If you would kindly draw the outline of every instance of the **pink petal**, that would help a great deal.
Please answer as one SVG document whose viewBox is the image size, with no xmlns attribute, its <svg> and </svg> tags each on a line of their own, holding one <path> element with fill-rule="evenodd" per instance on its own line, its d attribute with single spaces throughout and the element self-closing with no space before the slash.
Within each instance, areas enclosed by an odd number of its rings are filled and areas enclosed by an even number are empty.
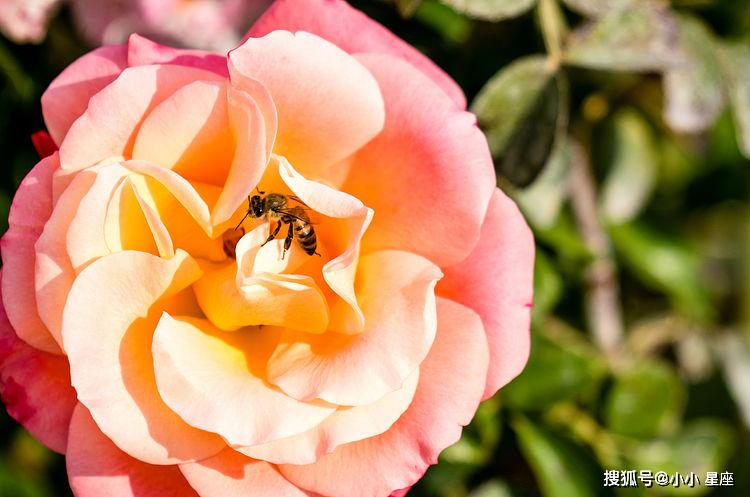
<svg viewBox="0 0 750 497">
<path fill-rule="evenodd" d="M 59 165 L 57 153 L 39 162 L 27 175 L 19 186 L 12 203 L 8 219 L 9 227 L 0 241 L 3 262 L 2 299 L 9 320 L 17 334 L 22 340 L 43 351 L 57 354 L 61 354 L 61 349 L 40 318 L 37 309 L 34 282 L 34 270 L 35 264 L 34 245 L 42 232 L 45 223 L 50 216 L 52 208 L 52 174 Z"/>
<path fill-rule="evenodd" d="M 73 409 L 76 403 L 76 394 L 70 383 L 68 362 L 65 357 L 41 352 L 18 339 L 8 321 L 4 310 L 0 304 L 0 396 L 10 415 L 20 423 L 36 438 L 53 450 L 64 454 L 67 442 L 68 426 Z"/>
<path fill-rule="evenodd" d="M 284 156 L 303 174 L 316 168 L 334 163 L 350 155 L 375 136 L 382 128 L 384 119 L 382 99 L 376 82 L 361 64 L 334 45 L 316 36 L 303 32 L 293 34 L 282 30 L 259 38 L 252 38 L 230 53 L 231 63 L 239 73 L 256 80 L 266 87 L 271 95 L 278 111 L 278 132 L 274 152 Z"/>
<path fill-rule="evenodd" d="M 461 88 L 441 69 L 428 58 L 396 36 L 386 28 L 350 6 L 344 0 L 309 0 L 304 9 L 300 8 L 296 0 L 277 0 L 252 27 L 247 36 L 254 37 L 263 36 L 274 30 L 305 31 L 315 34 L 330 41 L 349 53 L 382 53 L 391 55 L 407 61 L 429 77 L 450 97 L 458 108 L 465 109 L 466 101 Z"/>
<path fill-rule="evenodd" d="M 434 285 L 441 276 L 439 269 L 429 261 L 412 253 L 393 251 L 382 251 L 363 256 L 359 263 L 356 284 L 356 293 L 365 317 L 365 329 L 359 335 L 344 335 L 330 332 L 320 335 L 303 335 L 286 329 L 268 364 L 269 380 L 293 397 L 301 400 L 317 398 L 339 405 L 356 405 L 371 404 L 390 392 L 401 388 L 406 379 L 424 359 L 433 341 L 436 325 L 435 320 Z"/>
<path fill-rule="evenodd" d="M 62 315 L 67 296 L 76 274 L 67 252 L 66 238 L 69 227 L 83 198 L 91 188 L 97 176 L 93 169 L 79 172 L 60 197 L 49 219 L 34 246 L 36 255 L 34 276 L 37 305 L 39 316 L 59 345 L 62 346 Z"/>
<path fill-rule="evenodd" d="M 386 55 L 366 54 L 357 56 L 378 80 L 386 105 L 386 123 L 383 131 L 355 156 L 348 179 L 343 188 L 375 210 L 374 220 L 364 241 L 363 251 L 392 248 L 410 251 L 424 256 L 442 267 L 464 260 L 478 240 L 480 228 L 496 181 L 492 161 L 485 137 L 475 125 L 475 116 L 456 109 L 448 97 L 428 78 L 404 61 Z"/>
<path fill-rule="evenodd" d="M 168 405 L 192 426 L 220 434 L 231 445 L 252 445 L 291 436 L 310 429 L 335 411 L 335 407 L 320 402 L 310 403 L 299 402 L 268 386 L 260 375 L 273 343 L 265 345 L 259 330 L 249 329 L 233 333 L 222 332 L 203 319 L 181 317 L 173 318 L 165 313 L 161 318 L 154 334 L 153 350 L 156 379 L 161 396 Z"/>
<path fill-rule="evenodd" d="M 490 364 L 484 398 L 488 398 L 521 372 L 528 359 L 530 347 L 530 312 L 532 304 L 533 284 L 534 242 L 532 234 L 516 205 L 497 188 L 491 200 L 478 245 L 467 259 L 459 264 L 445 269 L 446 276 L 437 287 L 439 295 L 455 300 L 475 310 L 482 318 L 490 346 Z"/>
<path fill-rule="evenodd" d="M 145 253 L 127 251 L 110 255 L 97 260 L 83 270 L 76 279 L 70 291 L 63 316 L 63 341 L 70 360 L 72 383 L 78 393 L 78 400 L 89 409 L 98 426 L 120 449 L 142 461 L 157 464 L 171 464 L 198 459 L 215 454 L 226 445 L 219 437 L 189 426 L 161 400 L 155 383 L 151 345 L 154 329 L 161 312 L 160 306 L 155 304 L 185 288 L 200 276 L 198 265 L 184 251 L 178 251 L 172 259 L 167 260 Z"/>
<path fill-rule="evenodd" d="M 39 155 L 41 160 L 51 155 L 57 151 L 58 147 L 53 140 L 47 131 L 42 130 L 36 132 L 31 135 L 31 139 L 35 149 Z"/>
<path fill-rule="evenodd" d="M 278 472 L 273 466 L 265 462 L 252 460 L 231 449 L 226 449 L 215 456 L 195 463 L 180 464 L 180 469 L 192 487 L 196 489 L 202 497 L 255 496 L 262 497 L 314 497 L 293 485 L 282 476 Z"/>
<path fill-rule="evenodd" d="M 79 58 L 65 69 L 50 85 L 41 97 L 42 109 L 45 123 L 54 141 L 60 145 L 75 120 L 84 113 L 92 96 L 116 79 L 120 72 L 127 67 L 127 47 L 123 45 L 101 47 Z"/>
<path fill-rule="evenodd" d="M 438 331 L 430 353 L 420 367 L 419 384 L 412 404 L 391 429 L 381 435 L 338 447 L 333 453 L 322 458 L 314 464 L 302 466 L 282 465 L 278 469 L 289 481 L 309 491 L 330 497 L 367 497 L 388 495 L 395 490 L 407 488 L 420 478 L 428 466 L 437 462 L 438 453 L 459 439 L 463 426 L 469 423 L 475 412 L 483 391 L 488 362 L 487 344 L 480 318 L 473 311 L 459 304 L 443 299 L 438 299 Z"/>
<path fill-rule="evenodd" d="M 311 464 L 341 445 L 361 440 L 381 434 L 388 430 L 408 408 L 415 394 L 419 375 L 417 370 L 408 377 L 402 388 L 388 394 L 374 403 L 369 405 L 339 408 L 316 427 L 301 434 L 251 447 L 236 448 L 234 449 L 248 456 L 277 464 L 293 464 L 298 465 Z"/>
<path fill-rule="evenodd" d="M 126 157 L 130 155 L 140 124 L 150 111 L 180 88 L 196 80 L 221 80 L 222 78 L 214 73 L 200 69 L 183 66 L 167 65 L 151 65 L 127 68 L 108 86 L 92 97 L 84 114 L 74 122 L 60 146 L 60 160 L 62 169 L 72 171 L 82 169 L 113 157 Z"/>
<path fill-rule="evenodd" d="M 82 404 L 77 404 L 70 425 L 70 434 L 66 459 L 68 475 L 71 487 L 76 497 L 199 497 L 187 482 L 177 467 L 159 466 L 148 464 L 131 457 L 116 447 L 99 429 L 88 411 Z"/>
<path fill-rule="evenodd" d="M 228 77 L 227 62 L 226 56 L 220 54 L 199 50 L 188 50 L 174 48 L 162 45 L 134 33 L 128 38 L 127 53 L 128 66 L 136 66 L 158 64 L 171 64 L 192 67 L 210 71 L 224 77 Z"/>
</svg>

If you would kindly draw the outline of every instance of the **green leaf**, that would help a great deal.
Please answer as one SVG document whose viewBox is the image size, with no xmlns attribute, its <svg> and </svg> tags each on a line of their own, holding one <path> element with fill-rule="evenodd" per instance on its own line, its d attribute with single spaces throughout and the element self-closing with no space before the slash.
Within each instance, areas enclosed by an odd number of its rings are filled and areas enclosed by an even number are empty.
<svg viewBox="0 0 750 497">
<path fill-rule="evenodd" d="M 745 156 L 750 158 L 750 44 L 746 43 L 725 44 L 721 49 L 721 60 L 728 93 L 737 130 L 737 135 L 739 146 Z"/>
<path fill-rule="evenodd" d="M 735 448 L 733 431 L 722 420 L 702 419 L 694 421 L 687 425 L 674 437 L 657 440 L 641 444 L 635 450 L 631 458 L 633 466 L 645 470 L 650 470 L 654 473 L 664 471 L 671 475 L 678 472 L 682 475 L 689 475 L 691 471 L 700 477 L 702 483 L 693 487 L 682 485 L 678 488 L 671 486 L 660 487 L 660 493 L 679 495 L 701 495 L 713 490 L 705 485 L 705 476 L 708 471 L 720 472 L 725 470 L 729 459 Z"/>
<path fill-rule="evenodd" d="M 570 399 L 597 384 L 607 369 L 595 350 L 583 346 L 573 337 L 566 335 L 551 337 L 533 332 L 531 353 L 527 366 L 519 376 L 503 389 L 502 397 L 509 406 L 526 410 L 535 410 L 542 409 L 562 400 Z"/>
<path fill-rule="evenodd" d="M 540 228 L 549 228 L 555 223 L 564 202 L 570 194 L 568 186 L 569 170 L 570 164 L 567 143 L 563 140 L 553 151 L 542 171 L 532 184 L 517 193 L 515 199 L 531 224 Z"/>
<path fill-rule="evenodd" d="M 559 90 L 554 76 L 556 69 L 545 56 L 533 55 L 518 59 L 500 71 L 485 84 L 472 105 L 472 111 L 477 114 L 479 125 L 485 131 L 493 156 L 497 161 L 499 172 L 517 186 L 525 186 L 531 183 L 548 160 L 558 127 Z"/>
<path fill-rule="evenodd" d="M 579 447 L 539 426 L 534 425 L 527 419 L 523 417 L 518 417 L 511 423 L 517 435 L 521 450 L 532 469 L 541 488 L 542 494 L 546 497 L 594 497 L 600 494 L 601 487 L 598 471 L 593 463 Z"/>
<path fill-rule="evenodd" d="M 707 26 L 697 18 L 680 14 L 677 18 L 682 48 L 686 58 L 685 66 L 670 70 L 665 74 L 664 81 L 665 107 L 664 113 L 665 121 L 674 129 L 681 132 L 694 133 L 707 129 L 717 118 L 724 104 L 723 79 L 719 61 L 716 42 L 713 35 Z"/>
<path fill-rule="evenodd" d="M 700 321 L 710 320 L 713 314 L 713 309 L 706 291 L 700 279 L 700 260 L 696 251 L 680 240 L 669 238 L 641 223 L 633 222 L 609 226 L 609 233 L 616 249 L 624 265 L 634 273 L 644 284 L 669 296 L 675 307 L 687 316 Z"/>
<path fill-rule="evenodd" d="M 529 10 L 536 2 L 536 0 L 441 0 L 446 4 L 463 13 L 470 17 L 488 21 L 497 21 L 518 16 Z"/>
<path fill-rule="evenodd" d="M 413 16 L 416 11 L 419 7 L 423 0 L 396 0 L 396 6 L 399 13 L 402 17 L 407 18 Z"/>
<path fill-rule="evenodd" d="M 625 71 L 659 71 L 676 67 L 684 61 L 679 46 L 678 27 L 673 15 L 668 9 L 655 7 L 629 10 L 615 10 L 596 20 L 591 21 L 574 31 L 569 38 L 564 57 L 566 63 L 595 69 Z"/>
<path fill-rule="evenodd" d="M 619 223 L 627 221 L 637 216 L 645 205 L 653 190 L 658 169 L 659 155 L 652 129 L 647 121 L 634 110 L 623 110 L 614 116 L 612 126 L 612 137 L 611 162 L 608 168 L 608 173 L 602 187 L 600 202 L 600 208 L 603 215 L 610 222 Z"/>
<path fill-rule="evenodd" d="M 550 313 L 559 301 L 562 295 L 563 287 L 563 280 L 550 258 L 543 251 L 537 251 L 535 258 L 534 275 L 534 305 L 532 309 L 532 314 L 535 322 Z"/>
<path fill-rule="evenodd" d="M 615 382 L 605 401 L 604 416 L 607 426 L 615 432 L 627 436 L 645 438 L 666 434 L 677 427 L 684 407 L 686 394 L 684 387 L 675 371 L 664 363 L 653 361 L 643 361 L 635 364 L 617 375 Z"/>
<path fill-rule="evenodd" d="M 653 6 L 656 2 L 653 0 L 563 0 L 568 7 L 577 12 L 584 15 L 594 17 L 599 17 L 613 11 L 642 6 Z"/>
<path fill-rule="evenodd" d="M 493 479 L 485 482 L 471 492 L 468 497 L 512 497 L 513 494 L 508 486 L 504 481 L 497 479 Z"/>
</svg>

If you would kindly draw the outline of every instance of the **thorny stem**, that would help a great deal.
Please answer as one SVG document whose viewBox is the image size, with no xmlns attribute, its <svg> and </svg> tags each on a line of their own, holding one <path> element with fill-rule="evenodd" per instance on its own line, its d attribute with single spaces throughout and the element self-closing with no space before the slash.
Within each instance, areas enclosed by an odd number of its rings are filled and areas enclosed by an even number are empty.
<svg viewBox="0 0 750 497">
<path fill-rule="evenodd" d="M 622 346 L 624 334 L 622 312 L 619 299 L 619 286 L 615 264 L 613 260 L 611 242 L 606 234 L 598 216 L 596 189 L 588 157 L 584 149 L 578 142 L 571 140 L 570 149 L 570 185 L 573 211 L 583 240 L 593 256 L 585 271 L 587 289 L 585 297 L 586 317 L 595 342 L 610 358 L 615 358 Z"/>
</svg>

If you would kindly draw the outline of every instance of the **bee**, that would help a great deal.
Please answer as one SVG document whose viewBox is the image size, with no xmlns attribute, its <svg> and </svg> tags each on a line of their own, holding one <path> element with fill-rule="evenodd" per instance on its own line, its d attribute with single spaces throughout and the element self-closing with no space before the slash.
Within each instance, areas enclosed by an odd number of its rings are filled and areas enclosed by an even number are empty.
<svg viewBox="0 0 750 497">
<path fill-rule="evenodd" d="M 297 196 L 274 193 L 266 193 L 256 188 L 258 194 L 248 196 L 248 208 L 247 212 L 235 229 L 239 229 L 246 218 L 261 218 L 277 221 L 276 227 L 261 246 L 263 246 L 276 238 L 284 224 L 289 225 L 284 242 L 284 247 L 282 255 L 282 261 L 287 253 L 296 234 L 299 246 L 309 255 L 321 255 L 316 252 L 317 246 L 317 239 L 315 231 L 305 208 L 299 205 L 290 207 L 289 200 L 305 205 Z"/>
</svg>

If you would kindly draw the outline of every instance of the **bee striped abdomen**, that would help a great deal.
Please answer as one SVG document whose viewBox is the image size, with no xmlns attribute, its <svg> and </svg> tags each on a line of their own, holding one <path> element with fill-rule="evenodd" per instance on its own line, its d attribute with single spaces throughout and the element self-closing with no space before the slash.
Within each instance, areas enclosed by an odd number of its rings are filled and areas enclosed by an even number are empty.
<svg viewBox="0 0 750 497">
<path fill-rule="evenodd" d="M 317 239 L 316 234 L 312 225 L 304 221 L 299 220 L 295 220 L 293 228 L 299 244 L 304 251 L 309 255 L 313 255 L 317 248 Z"/>
</svg>

